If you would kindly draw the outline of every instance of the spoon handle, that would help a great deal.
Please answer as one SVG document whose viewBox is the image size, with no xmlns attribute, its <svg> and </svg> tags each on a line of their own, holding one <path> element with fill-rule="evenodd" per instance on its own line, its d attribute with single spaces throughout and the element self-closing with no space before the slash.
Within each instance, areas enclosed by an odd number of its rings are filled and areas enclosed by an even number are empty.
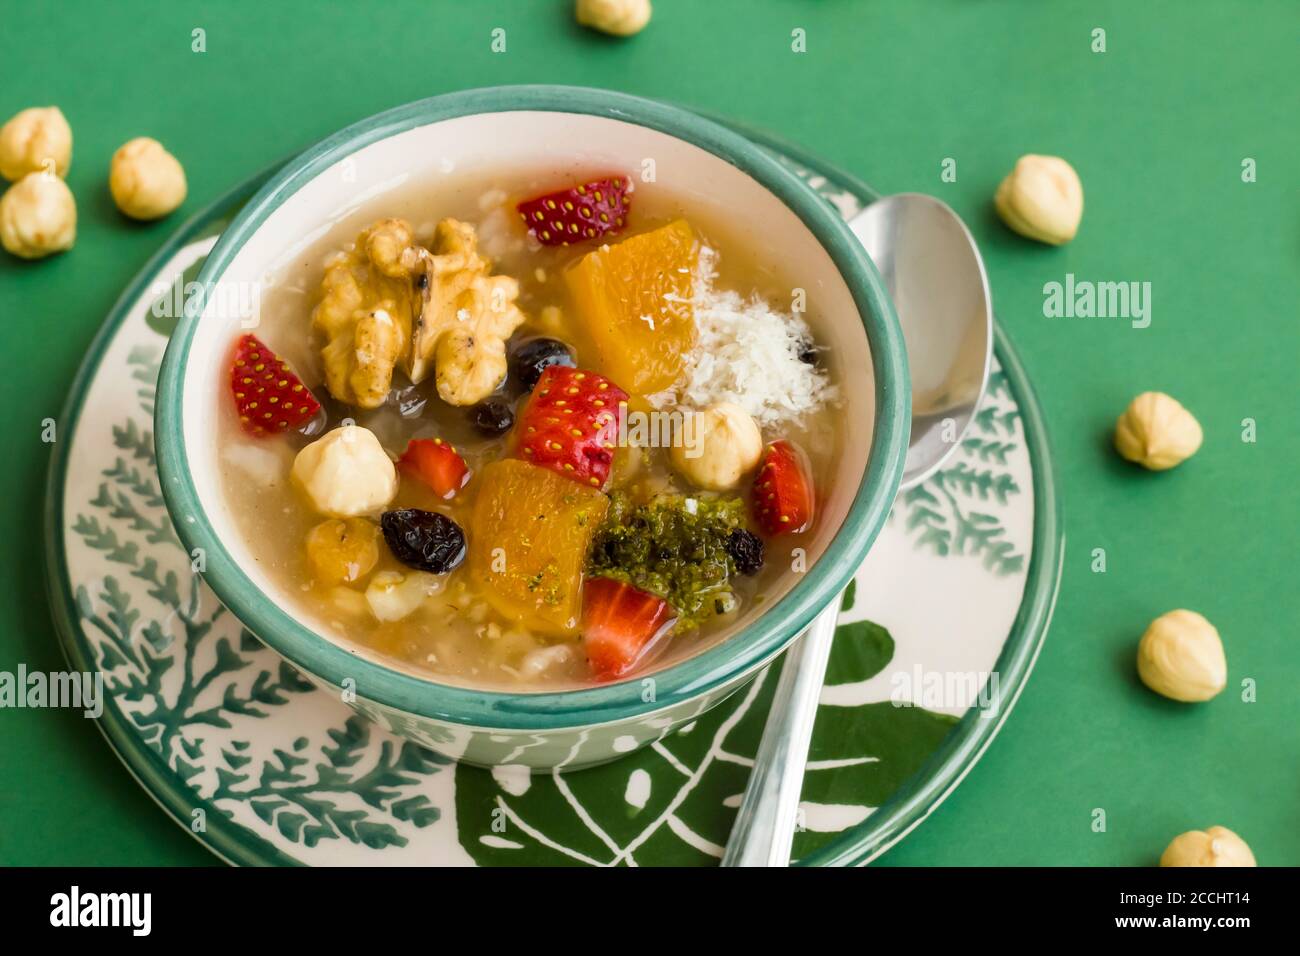
<svg viewBox="0 0 1300 956">
<path fill-rule="evenodd" d="M 801 637 L 789 648 L 749 781 L 722 859 L 722 866 L 785 866 L 789 864 L 807 755 L 840 605 L 838 595 L 812 622 Z"/>
</svg>

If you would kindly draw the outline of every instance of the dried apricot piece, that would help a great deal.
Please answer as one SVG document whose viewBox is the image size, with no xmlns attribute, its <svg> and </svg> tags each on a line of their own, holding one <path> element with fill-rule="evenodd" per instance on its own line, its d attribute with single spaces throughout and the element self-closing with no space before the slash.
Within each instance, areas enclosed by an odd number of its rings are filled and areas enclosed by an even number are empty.
<svg viewBox="0 0 1300 956">
<path fill-rule="evenodd" d="M 683 355 L 695 344 L 696 332 L 692 303 L 693 277 L 698 259 L 699 246 L 692 227 L 683 219 L 590 252 L 565 272 L 565 279 L 578 316 L 601 359 L 601 371 L 634 394 L 650 394 L 671 387 L 681 374 Z"/>
<path fill-rule="evenodd" d="M 482 471 L 472 518 L 466 526 L 472 529 L 468 570 L 490 603 L 504 616 L 538 633 L 567 636 L 577 632 L 580 618 L 583 568 L 590 543 L 607 510 L 608 498 L 599 490 L 576 483 L 548 469 L 519 460 L 507 459 L 488 464 Z"/>
</svg>

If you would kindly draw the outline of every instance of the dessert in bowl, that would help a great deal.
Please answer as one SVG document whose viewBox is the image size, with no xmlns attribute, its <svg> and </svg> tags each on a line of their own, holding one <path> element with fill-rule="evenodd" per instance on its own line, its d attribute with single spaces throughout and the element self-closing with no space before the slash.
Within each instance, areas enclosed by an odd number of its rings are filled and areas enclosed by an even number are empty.
<svg viewBox="0 0 1300 956">
<path fill-rule="evenodd" d="M 734 691 L 783 649 L 853 574 L 893 503 L 906 444 L 909 391 L 899 327 L 870 263 L 834 211 L 759 147 L 680 109 L 603 91 L 526 87 L 458 93 L 409 105 L 355 125 L 293 160 L 244 210 L 213 249 L 163 363 L 155 431 L 164 492 L 179 533 L 214 591 L 257 636 L 360 711 L 422 744 L 474 763 L 575 767 L 608 759 L 665 735 Z"/>
</svg>

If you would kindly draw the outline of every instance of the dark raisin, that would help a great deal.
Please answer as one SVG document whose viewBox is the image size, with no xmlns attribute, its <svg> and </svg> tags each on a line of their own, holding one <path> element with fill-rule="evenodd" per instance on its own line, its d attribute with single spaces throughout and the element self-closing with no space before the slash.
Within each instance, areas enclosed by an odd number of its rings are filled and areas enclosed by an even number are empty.
<svg viewBox="0 0 1300 956">
<path fill-rule="evenodd" d="M 509 403 L 499 399 L 489 399 L 473 407 L 472 420 L 476 429 L 483 434 L 490 436 L 500 435 L 508 431 L 514 423 L 514 412 Z"/>
<path fill-rule="evenodd" d="M 514 347 L 511 355 L 509 372 L 511 380 L 525 391 L 531 391 L 544 370 L 553 365 L 575 366 L 575 361 L 572 352 L 566 344 L 555 339 L 540 337 L 525 340 Z"/>
<path fill-rule="evenodd" d="M 393 555 L 404 564 L 413 568 L 434 573 L 443 573 L 453 570 L 463 561 L 466 553 L 466 541 L 463 531 L 457 523 L 443 514 L 416 509 L 401 509 L 384 513 L 381 518 L 381 526 L 384 537 Z"/>
<path fill-rule="evenodd" d="M 804 339 L 799 346 L 798 357 L 800 361 L 813 366 L 817 363 L 818 351 L 813 341 L 809 339 Z"/>
<path fill-rule="evenodd" d="M 421 291 L 427 290 L 429 283 L 429 274 L 425 271 L 421 271 L 417 277 L 415 283 L 417 289 Z"/>
<path fill-rule="evenodd" d="M 727 537 L 726 548 L 740 574 L 749 575 L 757 573 L 762 567 L 764 562 L 764 544 L 756 535 L 745 529 L 733 529 Z"/>
</svg>

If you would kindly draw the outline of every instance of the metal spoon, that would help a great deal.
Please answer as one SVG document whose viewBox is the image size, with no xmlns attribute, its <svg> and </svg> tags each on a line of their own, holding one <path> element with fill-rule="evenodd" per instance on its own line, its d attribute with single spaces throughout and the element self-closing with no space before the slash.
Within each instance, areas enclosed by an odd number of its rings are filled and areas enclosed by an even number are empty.
<svg viewBox="0 0 1300 956">
<path fill-rule="evenodd" d="M 945 203 L 927 195 L 911 193 L 887 196 L 871 204 L 848 224 L 875 264 L 896 307 L 907 348 L 913 391 L 911 434 L 900 491 L 913 487 L 937 470 L 959 444 L 982 397 L 988 376 L 992 341 L 992 309 L 987 277 L 978 248 L 963 222 Z M 723 866 L 785 866 L 789 863 L 807 755 L 840 605 L 838 597 L 814 619 L 802 636 L 789 648 L 748 784 L 722 860 Z"/>
</svg>

